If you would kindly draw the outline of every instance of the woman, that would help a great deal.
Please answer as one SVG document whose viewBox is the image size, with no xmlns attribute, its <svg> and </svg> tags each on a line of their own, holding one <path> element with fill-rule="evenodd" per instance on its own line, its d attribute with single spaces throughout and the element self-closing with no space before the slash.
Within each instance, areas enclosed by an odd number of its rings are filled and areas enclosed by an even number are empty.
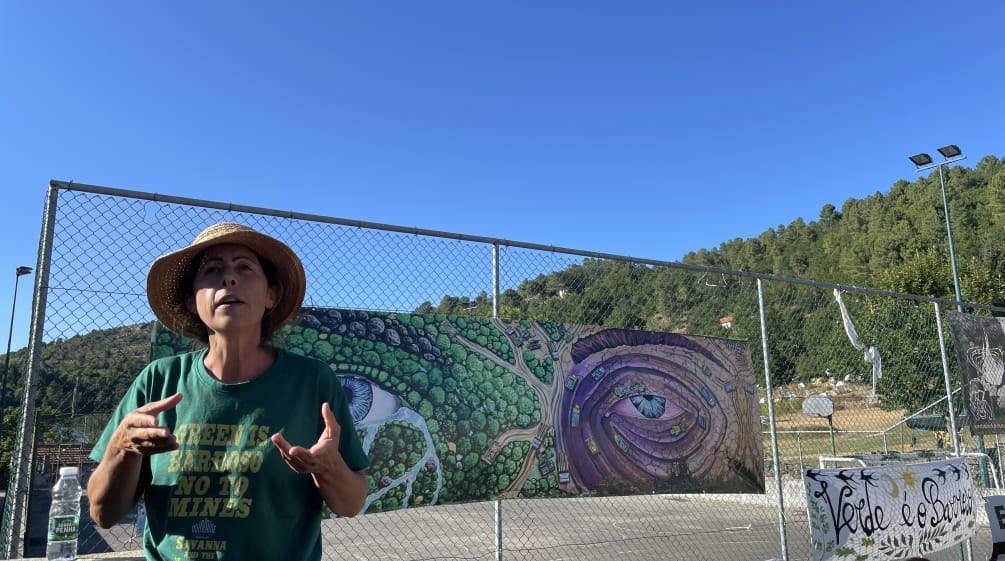
<svg viewBox="0 0 1005 561">
<path fill-rule="evenodd" d="M 191 558 L 317 560 L 321 557 L 320 521 L 323 501 L 339 516 L 353 516 L 361 510 L 368 492 L 365 472 L 368 462 L 356 434 L 341 385 L 326 364 L 270 347 L 267 340 L 298 312 L 305 293 L 305 275 L 300 260 L 289 247 L 275 239 L 238 224 L 220 223 L 205 229 L 189 246 L 156 259 L 147 276 L 148 301 L 158 320 L 173 331 L 207 342 L 206 349 L 157 360 L 146 366 L 128 390 L 91 455 L 100 464 L 87 483 L 91 518 L 102 528 L 113 526 L 143 498 L 147 515 L 144 543 L 145 558 L 169 560 Z M 314 443 L 303 448 L 290 443 Z"/>
</svg>

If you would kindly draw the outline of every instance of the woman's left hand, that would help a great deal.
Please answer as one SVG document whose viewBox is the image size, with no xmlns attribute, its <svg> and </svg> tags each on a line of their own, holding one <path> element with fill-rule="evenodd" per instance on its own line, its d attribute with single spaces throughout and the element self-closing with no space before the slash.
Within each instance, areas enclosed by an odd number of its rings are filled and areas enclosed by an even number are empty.
<svg viewBox="0 0 1005 561">
<path fill-rule="evenodd" d="M 341 429 L 328 402 L 322 403 L 321 414 L 325 424 L 325 428 L 314 445 L 309 449 L 299 446 L 293 446 L 279 433 L 272 436 L 271 440 L 279 450 L 286 463 L 297 473 L 323 474 L 335 469 L 340 458 L 339 444 Z"/>
</svg>

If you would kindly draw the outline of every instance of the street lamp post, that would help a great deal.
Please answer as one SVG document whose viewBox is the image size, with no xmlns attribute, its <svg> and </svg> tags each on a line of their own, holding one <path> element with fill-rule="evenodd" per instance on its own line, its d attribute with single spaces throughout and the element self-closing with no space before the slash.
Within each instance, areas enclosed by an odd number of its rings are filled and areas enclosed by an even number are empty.
<svg viewBox="0 0 1005 561">
<path fill-rule="evenodd" d="M 932 158 L 926 153 L 920 153 L 909 158 L 915 165 L 919 173 L 938 166 L 941 191 L 944 209 L 951 267 L 955 297 L 957 304 L 957 311 L 963 312 L 961 291 L 951 227 L 950 214 L 944 180 L 943 166 L 962 160 L 966 158 L 957 145 L 950 145 L 937 149 L 944 159 L 940 162 L 933 162 Z"/>
<path fill-rule="evenodd" d="M 11 350 L 14 318 L 16 307 L 16 300 L 19 277 L 32 273 L 32 268 L 25 266 L 19 266 L 16 270 L 16 274 L 9 333 L 7 348 L 2 375 L 2 381 L 0 381 L 0 442 L 2 442 L 3 428 L 3 414 L 5 410 L 6 402 L 6 388 Z"/>
</svg>

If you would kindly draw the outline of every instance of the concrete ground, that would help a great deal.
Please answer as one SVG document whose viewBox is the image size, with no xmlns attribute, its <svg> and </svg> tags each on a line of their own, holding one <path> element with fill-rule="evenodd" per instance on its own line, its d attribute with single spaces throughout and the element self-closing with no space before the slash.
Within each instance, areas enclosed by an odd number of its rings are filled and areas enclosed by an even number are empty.
<svg viewBox="0 0 1005 561">
<path fill-rule="evenodd" d="M 504 522 L 501 537 L 495 533 L 495 502 L 417 508 L 323 522 L 324 559 L 360 561 L 497 560 L 497 537 L 502 539 L 502 560 L 527 561 L 585 561 L 630 558 L 634 561 L 762 561 L 782 558 L 776 499 L 770 495 L 708 496 L 660 495 L 656 496 L 507 500 L 499 503 Z M 141 539 L 137 535 L 133 516 L 110 530 L 98 529 L 89 521 L 85 496 L 79 551 L 81 560 L 104 559 L 142 560 Z M 31 497 L 26 558 L 43 559 L 49 494 L 40 490 Z M 789 561 L 810 560 L 805 513 L 800 505 L 787 501 L 788 516 L 786 527 Z M 985 524 L 973 542 L 975 560 L 988 559 L 991 547 L 990 531 Z M 967 560 L 957 547 L 928 556 L 933 561 Z"/>
</svg>

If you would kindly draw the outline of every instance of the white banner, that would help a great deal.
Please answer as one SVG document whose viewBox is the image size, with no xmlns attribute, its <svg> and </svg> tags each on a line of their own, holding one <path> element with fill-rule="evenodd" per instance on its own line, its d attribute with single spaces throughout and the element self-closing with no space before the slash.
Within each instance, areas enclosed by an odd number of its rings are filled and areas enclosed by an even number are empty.
<svg viewBox="0 0 1005 561">
<path fill-rule="evenodd" d="M 861 559 L 898 561 L 911 556 L 923 556 L 949 547 L 975 535 L 975 521 L 973 480 L 965 459 L 953 459 L 938 462 L 838 469 L 811 469 L 803 472 L 811 531 L 813 561 L 832 559 L 849 560 Z"/>
</svg>

